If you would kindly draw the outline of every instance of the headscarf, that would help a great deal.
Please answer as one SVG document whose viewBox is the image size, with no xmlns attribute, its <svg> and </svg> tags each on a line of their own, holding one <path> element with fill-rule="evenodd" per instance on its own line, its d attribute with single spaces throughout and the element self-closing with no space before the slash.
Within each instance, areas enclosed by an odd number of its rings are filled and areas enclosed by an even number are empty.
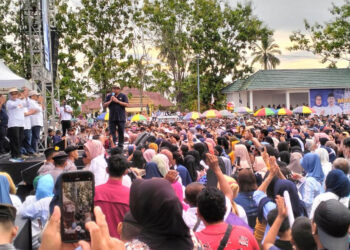
<svg viewBox="0 0 350 250">
<path fill-rule="evenodd" d="M 162 174 L 162 178 L 163 176 L 164 178 L 169 170 L 169 159 L 163 154 L 158 154 L 153 157 L 151 162 L 152 162 L 156 163 L 160 173 Z"/>
<path fill-rule="evenodd" d="M 287 180 L 278 179 L 274 185 L 274 196 L 279 195 L 283 197 L 284 193 L 284 191 L 288 191 L 290 198 L 293 211 L 295 218 L 302 216 L 307 216 L 307 212 L 304 203 L 300 200 L 298 195 L 298 191 L 295 184 L 291 181 Z"/>
<path fill-rule="evenodd" d="M 154 149 L 148 149 L 144 151 L 143 156 L 147 163 L 150 162 L 155 155 L 156 153 Z"/>
<path fill-rule="evenodd" d="M 264 172 L 266 173 L 268 169 L 267 168 L 266 164 L 262 156 L 259 156 L 255 157 L 255 162 L 254 160 L 253 168 L 255 172 Z"/>
<path fill-rule="evenodd" d="M 234 152 L 235 154 L 235 158 L 240 157 L 240 161 L 242 162 L 243 161 L 247 161 L 250 167 L 252 165 L 251 162 L 248 151 L 245 145 L 241 144 L 236 144 L 235 147 Z"/>
<path fill-rule="evenodd" d="M 88 150 L 90 154 L 91 160 L 95 158 L 100 155 L 103 155 L 105 152 L 105 150 L 103 146 L 101 141 L 97 140 L 90 140 L 84 144 L 84 148 L 85 146 Z"/>
<path fill-rule="evenodd" d="M 211 138 L 206 138 L 205 142 L 206 142 L 210 143 L 214 148 L 216 145 L 215 141 Z"/>
<path fill-rule="evenodd" d="M 170 164 L 170 161 L 173 161 L 173 154 L 170 150 L 166 149 L 162 149 L 160 152 L 160 154 L 164 154 L 168 159 Z"/>
<path fill-rule="evenodd" d="M 331 170 L 328 175 L 325 182 L 326 184 L 326 191 L 329 192 L 335 193 L 340 198 L 347 197 L 350 193 L 350 182 L 348 178 L 344 173 L 344 172 L 338 169 Z"/>
<path fill-rule="evenodd" d="M 301 165 L 307 173 L 307 176 L 315 178 L 315 179 L 321 183 L 323 182 L 324 178 L 324 174 L 322 168 L 322 167 L 319 156 L 317 154 L 313 153 L 307 153 L 301 161 Z"/>
<path fill-rule="evenodd" d="M 284 162 L 288 165 L 290 162 L 290 157 L 291 157 L 289 152 L 285 151 L 283 151 L 279 153 L 279 155 L 280 161 Z"/>
<path fill-rule="evenodd" d="M 319 148 L 314 152 L 319 155 L 323 171 L 325 176 L 329 175 L 328 174 L 332 169 L 332 165 L 329 161 L 329 156 L 328 151 L 324 148 Z"/>
<path fill-rule="evenodd" d="M 196 168 L 196 170 L 201 170 L 200 163 L 200 156 L 198 152 L 199 151 L 193 150 L 191 150 L 187 152 L 186 156 L 189 155 L 193 156 L 195 160 Z"/>
<path fill-rule="evenodd" d="M 47 174 L 43 176 L 38 180 L 38 183 L 36 191 L 36 199 L 37 201 L 43 198 L 50 197 L 54 196 L 53 192 L 54 186 L 54 180 L 52 176 L 53 175 Z"/>
<path fill-rule="evenodd" d="M 147 163 L 145 168 L 146 170 L 146 174 L 144 178 L 145 179 L 150 179 L 156 177 L 163 178 L 163 177 L 158 168 L 157 164 L 153 162 L 148 162 L 150 163 Z"/>
<path fill-rule="evenodd" d="M 207 145 L 209 153 L 212 154 L 216 153 L 214 151 L 214 146 L 209 142 L 205 141 L 206 146 Z"/>
<path fill-rule="evenodd" d="M 4 175 L 0 175 L 0 203 L 7 204 L 13 205 L 12 204 L 12 203 L 9 192 L 10 190 L 10 188 L 8 180 Z"/>
<path fill-rule="evenodd" d="M 133 217 L 139 226 L 142 228 L 138 238 L 152 249 L 159 249 L 174 250 L 181 249 L 188 250 L 193 249 L 193 243 L 191 239 L 190 232 L 182 217 L 182 206 L 171 185 L 167 180 L 161 179 L 154 179 L 146 180 L 136 179 L 131 187 L 130 194 L 130 210 Z"/>
<path fill-rule="evenodd" d="M 155 143 L 150 143 L 148 146 L 149 149 L 153 149 L 157 154 L 158 151 L 158 145 Z"/>
<path fill-rule="evenodd" d="M 303 170 L 302 166 L 300 165 L 300 161 L 302 158 L 302 154 L 298 152 L 295 152 L 291 154 L 291 157 L 289 165 L 286 167 L 289 169 L 293 172 L 295 173 L 302 174 Z"/>
<path fill-rule="evenodd" d="M 197 151 L 199 153 L 200 159 L 200 160 L 204 160 L 205 159 L 205 155 L 208 151 L 204 143 L 200 142 L 199 143 L 195 143 L 193 146 L 193 149 Z"/>
<path fill-rule="evenodd" d="M 197 171 L 196 161 L 194 157 L 191 155 L 189 154 L 185 156 L 184 161 L 184 165 L 187 169 L 190 175 L 193 182 L 197 181 L 198 176 Z"/>
<path fill-rule="evenodd" d="M 9 183 L 10 190 L 9 191 L 10 194 L 16 194 L 16 187 L 11 177 L 8 173 L 4 172 L 0 172 L 0 175 L 4 175 L 7 179 Z"/>
<path fill-rule="evenodd" d="M 133 156 L 131 160 L 132 164 L 132 166 L 140 169 L 143 169 L 145 166 L 146 161 L 145 160 L 141 151 L 140 150 L 136 150 L 133 152 Z"/>
</svg>

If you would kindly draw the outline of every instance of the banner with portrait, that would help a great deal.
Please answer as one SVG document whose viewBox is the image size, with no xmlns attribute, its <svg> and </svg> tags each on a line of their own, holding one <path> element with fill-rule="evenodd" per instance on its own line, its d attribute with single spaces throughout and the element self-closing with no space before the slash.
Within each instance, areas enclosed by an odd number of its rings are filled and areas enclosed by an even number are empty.
<svg viewBox="0 0 350 250">
<path fill-rule="evenodd" d="M 346 89 L 310 89 L 310 98 L 309 102 L 311 107 L 316 110 L 316 115 L 327 115 L 346 114 L 350 114 L 350 89 L 348 88 Z"/>
</svg>

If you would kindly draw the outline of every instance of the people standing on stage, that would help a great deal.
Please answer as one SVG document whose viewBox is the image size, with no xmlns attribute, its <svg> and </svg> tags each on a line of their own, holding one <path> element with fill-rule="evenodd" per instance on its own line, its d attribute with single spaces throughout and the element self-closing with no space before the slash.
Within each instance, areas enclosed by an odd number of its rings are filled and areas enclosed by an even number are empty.
<svg viewBox="0 0 350 250">
<path fill-rule="evenodd" d="M 128 99 L 126 95 L 122 93 L 121 94 L 121 89 L 120 85 L 117 83 L 112 86 L 112 93 L 107 96 L 105 101 L 103 105 L 105 107 L 103 108 L 109 107 L 109 127 L 110 133 L 112 136 L 114 144 L 116 141 L 116 126 L 118 126 L 118 147 L 123 148 L 124 142 L 124 131 L 126 120 L 125 108 L 128 107 Z"/>
<path fill-rule="evenodd" d="M 8 122 L 8 128 L 7 135 L 10 141 L 11 152 L 11 156 L 10 161 L 13 162 L 22 162 L 23 160 L 20 150 L 22 144 L 24 125 L 24 108 L 26 105 L 25 101 L 20 98 L 19 92 L 17 88 L 13 88 L 9 90 L 9 99 L 6 104 L 9 119 Z"/>
<path fill-rule="evenodd" d="M 34 111 L 32 112 L 34 113 L 30 116 L 31 126 L 32 136 L 31 145 L 34 151 L 34 153 L 37 157 L 39 155 L 38 152 L 38 145 L 40 138 L 40 133 L 41 129 L 43 126 L 43 98 L 39 95 L 37 91 L 30 91 L 29 94 L 30 101 L 29 104 L 29 109 Z"/>
<path fill-rule="evenodd" d="M 0 94 L 0 154 L 2 154 L 6 153 L 5 142 L 6 141 L 5 138 L 7 132 L 8 118 L 6 107 L 5 102 L 6 104 L 6 98 L 4 95 Z"/>
<path fill-rule="evenodd" d="M 60 117 L 62 128 L 63 136 L 65 136 L 68 129 L 71 128 L 71 122 L 73 110 L 71 106 L 69 105 L 67 105 L 66 100 L 64 100 L 62 101 L 62 105 L 60 108 Z"/>
<path fill-rule="evenodd" d="M 32 140 L 31 120 L 30 117 L 34 112 L 35 111 L 31 111 L 26 107 L 24 107 L 24 130 L 22 144 L 21 151 L 22 155 L 27 156 L 33 156 L 35 152 L 34 151 L 31 144 Z"/>
</svg>

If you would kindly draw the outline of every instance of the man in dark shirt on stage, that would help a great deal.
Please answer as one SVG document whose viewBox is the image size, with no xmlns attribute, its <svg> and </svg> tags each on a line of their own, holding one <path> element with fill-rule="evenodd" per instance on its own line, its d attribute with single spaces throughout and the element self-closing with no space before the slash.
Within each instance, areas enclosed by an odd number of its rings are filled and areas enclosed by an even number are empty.
<svg viewBox="0 0 350 250">
<path fill-rule="evenodd" d="M 105 101 L 103 105 L 105 109 L 105 107 L 109 107 L 109 125 L 110 133 L 113 137 L 113 141 L 116 142 L 116 126 L 118 126 L 118 147 L 123 148 L 124 140 L 124 131 L 126 119 L 125 108 L 128 107 L 128 99 L 126 95 L 122 93 L 121 94 L 121 89 L 119 84 L 114 84 L 112 87 L 112 93 L 107 96 Z"/>
</svg>

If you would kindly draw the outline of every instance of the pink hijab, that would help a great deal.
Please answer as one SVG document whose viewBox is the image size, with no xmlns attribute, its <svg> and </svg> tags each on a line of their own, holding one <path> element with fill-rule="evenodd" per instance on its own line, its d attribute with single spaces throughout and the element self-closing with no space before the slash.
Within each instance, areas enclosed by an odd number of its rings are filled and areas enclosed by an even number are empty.
<svg viewBox="0 0 350 250">
<path fill-rule="evenodd" d="M 241 162 L 243 161 L 247 161 L 250 167 L 252 165 L 251 162 L 248 151 L 245 145 L 240 144 L 236 144 L 234 149 L 234 153 L 236 160 L 238 156 L 239 158 L 240 156 L 240 160 Z"/>
<path fill-rule="evenodd" d="M 155 150 L 151 149 L 148 149 L 144 151 L 143 156 L 147 163 L 150 162 L 155 155 L 156 154 Z"/>
<path fill-rule="evenodd" d="M 267 170 L 267 165 L 266 167 L 265 161 L 264 161 L 262 156 L 256 156 L 255 159 L 255 163 L 254 161 L 253 167 L 255 172 L 265 172 L 266 174 Z"/>
<path fill-rule="evenodd" d="M 84 147 L 86 147 L 90 154 L 91 158 L 91 160 L 102 154 L 103 156 L 105 152 L 105 150 L 101 141 L 97 140 L 90 140 L 84 144 Z"/>
</svg>

